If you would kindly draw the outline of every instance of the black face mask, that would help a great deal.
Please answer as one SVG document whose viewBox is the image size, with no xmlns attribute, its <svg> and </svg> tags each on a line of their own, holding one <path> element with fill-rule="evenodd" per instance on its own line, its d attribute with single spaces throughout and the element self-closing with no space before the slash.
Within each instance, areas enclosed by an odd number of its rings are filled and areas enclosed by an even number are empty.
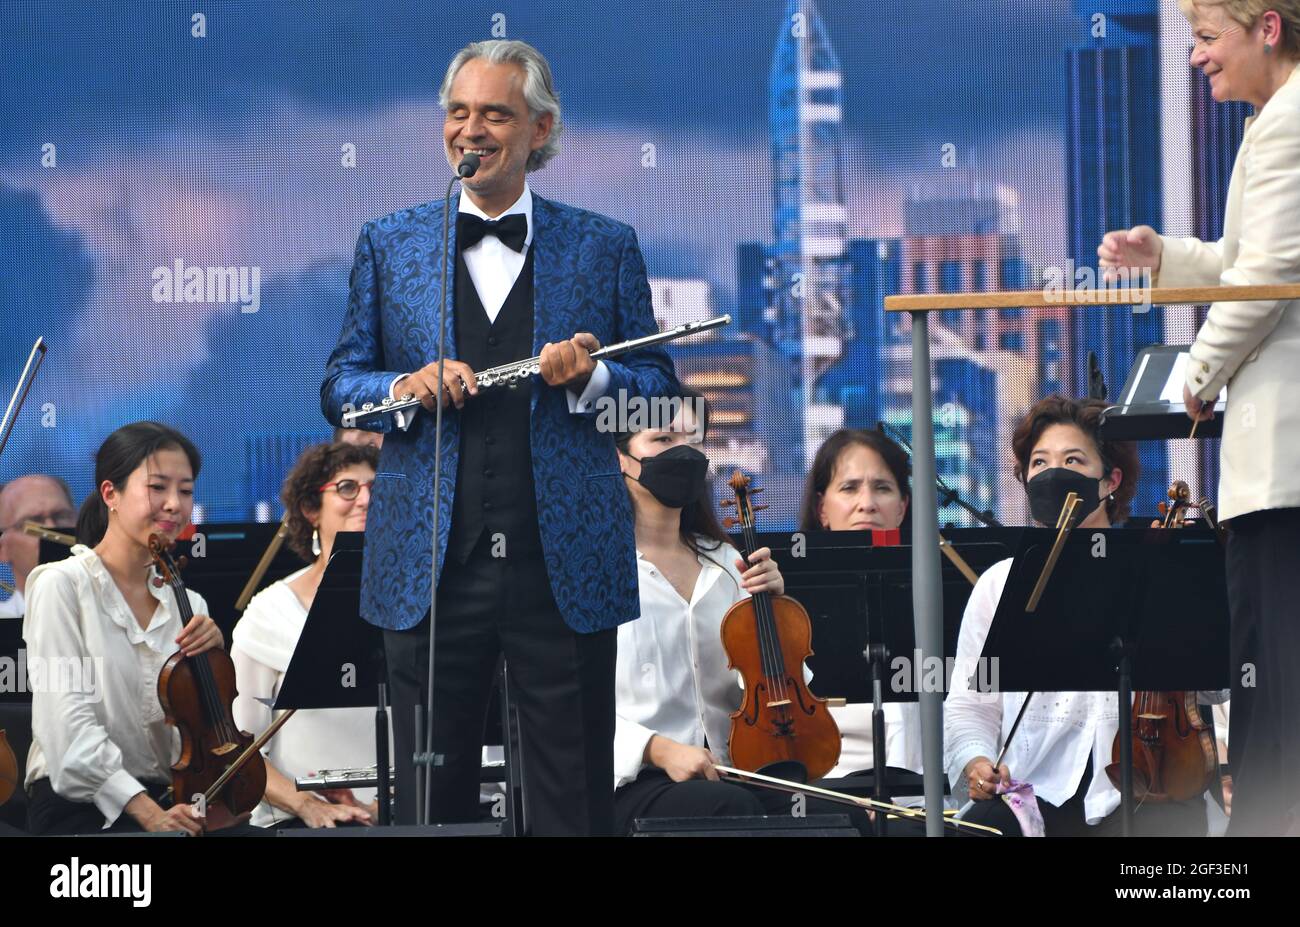
<svg viewBox="0 0 1300 927">
<path fill-rule="evenodd" d="M 678 509 L 684 508 L 697 500 L 704 491 L 709 463 L 707 456 L 695 448 L 687 445 L 676 445 L 657 455 L 639 458 L 630 457 L 641 464 L 641 475 L 638 481 L 665 507 Z"/>
<path fill-rule="evenodd" d="M 1058 467 L 1041 471 L 1026 483 L 1032 519 L 1037 522 L 1050 527 L 1056 525 L 1068 494 L 1074 491 L 1080 498 L 1076 524 L 1088 517 L 1100 504 L 1100 491 L 1102 480 L 1065 467 Z"/>
</svg>

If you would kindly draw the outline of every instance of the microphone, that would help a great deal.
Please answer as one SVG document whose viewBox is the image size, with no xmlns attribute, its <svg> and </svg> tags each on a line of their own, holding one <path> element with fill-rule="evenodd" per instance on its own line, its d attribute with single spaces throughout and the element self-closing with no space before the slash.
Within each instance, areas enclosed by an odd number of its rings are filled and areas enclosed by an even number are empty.
<svg viewBox="0 0 1300 927">
<path fill-rule="evenodd" d="M 472 177 L 477 171 L 481 162 L 481 157 L 477 154 L 470 152 L 466 152 L 463 156 L 462 160 L 457 167 L 457 173 L 459 177 L 464 178 Z"/>
</svg>

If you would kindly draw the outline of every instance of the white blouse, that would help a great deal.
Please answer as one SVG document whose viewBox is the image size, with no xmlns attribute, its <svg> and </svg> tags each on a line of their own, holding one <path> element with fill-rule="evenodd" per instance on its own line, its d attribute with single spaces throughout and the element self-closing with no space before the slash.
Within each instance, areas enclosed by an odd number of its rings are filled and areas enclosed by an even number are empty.
<svg viewBox="0 0 1300 927">
<path fill-rule="evenodd" d="M 873 705 L 869 703 L 854 703 L 828 709 L 840 729 L 842 737 L 841 753 L 837 766 L 827 775 L 832 778 L 847 776 L 855 772 L 872 769 L 874 763 L 872 720 Z M 922 745 L 919 704 L 915 703 L 884 702 L 882 706 L 884 715 L 886 746 L 886 765 L 922 773 Z"/>
<path fill-rule="evenodd" d="M 55 793 L 71 802 L 92 803 L 105 815 L 104 828 L 114 824 L 131 798 L 145 790 L 144 782 L 165 784 L 171 781 L 170 765 L 179 758 L 180 734 L 165 722 L 157 691 L 158 674 L 169 657 L 179 649 L 175 641 L 182 629 L 182 620 L 170 587 L 147 586 L 159 603 L 147 627 L 142 628 L 101 560 L 90 548 L 76 544 L 69 559 L 37 567 L 29 577 L 27 609 L 23 627 L 33 699 L 33 740 L 27 761 L 26 786 L 48 776 Z M 191 611 L 196 615 L 207 614 L 207 605 L 200 595 L 188 590 Z"/>
<path fill-rule="evenodd" d="M 309 613 L 288 584 L 306 572 L 309 567 L 273 584 L 254 596 L 232 634 L 231 656 L 235 666 L 238 693 L 233 706 L 234 719 L 240 730 L 259 736 L 281 712 L 273 713 L 264 700 L 275 700 Z M 337 708 L 298 711 L 275 735 L 263 750 L 266 759 L 290 780 L 326 769 L 371 767 L 375 765 L 374 708 Z M 293 819 L 293 815 L 263 800 L 255 810 L 249 823 L 262 827 Z M 366 805 L 375 798 L 375 788 L 353 790 L 358 801 Z"/>
<path fill-rule="evenodd" d="M 1035 694 L 1004 760 L 1013 778 L 1032 783 L 1036 796 L 1058 807 L 1076 794 L 1090 756 L 1094 773 L 1083 798 L 1087 824 L 1097 824 L 1120 805 L 1120 795 L 1104 771 L 1112 760 L 1112 746 L 1118 729 L 1117 696 L 1116 692 L 1041 692 Z M 982 755 L 994 760 L 1025 700 L 1025 693 L 979 693 L 970 685 L 1013 562 L 1010 557 L 993 565 L 980 577 L 967 604 L 962 621 L 950 691 L 944 706 L 944 758 L 954 798 L 964 800 L 968 794 L 964 770 L 969 761 Z M 1228 692 L 1197 693 L 1202 703 L 1226 700 Z"/>
<path fill-rule="evenodd" d="M 637 551 L 641 618 L 619 625 L 615 682 L 616 726 L 614 750 L 615 788 L 635 780 L 643 767 L 644 750 L 655 733 L 687 745 L 707 747 L 724 765 L 729 763 L 730 714 L 739 707 L 743 694 L 738 673 L 728 670 L 720 632 L 722 619 L 731 605 L 747 596 L 733 562 L 741 556 L 733 546 L 725 544 L 698 557 L 701 568 L 690 601 L 684 600 L 669 580 Z"/>
</svg>

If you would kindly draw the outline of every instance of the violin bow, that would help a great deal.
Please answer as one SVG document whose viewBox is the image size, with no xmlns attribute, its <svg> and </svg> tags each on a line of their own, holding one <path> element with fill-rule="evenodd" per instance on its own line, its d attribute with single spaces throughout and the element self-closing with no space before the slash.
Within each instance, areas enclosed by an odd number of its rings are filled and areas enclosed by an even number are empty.
<svg viewBox="0 0 1300 927">
<path fill-rule="evenodd" d="M 276 532 L 239 596 L 234 606 L 236 611 L 243 612 L 257 589 L 279 550 L 287 538 L 290 513 L 286 511 Z"/>
<path fill-rule="evenodd" d="M 267 728 L 253 743 L 248 746 L 208 789 L 203 795 L 205 803 L 210 803 L 225 785 L 254 754 L 261 749 L 280 728 L 295 714 L 297 709 L 288 709 Z"/>
<path fill-rule="evenodd" d="M 890 812 L 900 817 L 924 821 L 926 816 L 924 811 L 875 800 L 855 796 L 807 784 L 802 784 L 755 772 L 745 771 L 715 763 L 714 768 L 723 779 L 794 794 L 810 794 L 835 802 L 883 812 Z M 994 836 L 1003 836 L 1002 831 L 996 828 L 945 817 L 944 824 L 957 831 L 968 830 Z"/>
<path fill-rule="evenodd" d="M 42 337 L 38 337 L 16 385 L 4 418 L 0 423 L 0 453 L 2 453 L 12 431 L 18 414 L 35 380 L 36 373 L 43 361 L 47 348 Z"/>
<path fill-rule="evenodd" d="M 1070 491 L 1058 516 L 1057 528 L 1058 534 L 1025 609 L 1027 613 L 1035 612 L 1039 602 L 1069 533 L 1073 529 L 1078 505 L 1081 500 L 1077 494 Z M 1010 744 L 1024 717 L 1027 707 L 1036 692 L 1027 692 L 1025 699 L 993 765 L 994 776 L 997 776 Z"/>
</svg>

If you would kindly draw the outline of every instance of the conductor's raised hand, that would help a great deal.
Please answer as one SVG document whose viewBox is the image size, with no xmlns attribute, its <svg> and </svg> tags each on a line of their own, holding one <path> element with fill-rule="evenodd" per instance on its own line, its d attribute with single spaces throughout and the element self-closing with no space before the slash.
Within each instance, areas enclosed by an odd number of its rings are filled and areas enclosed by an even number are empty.
<svg viewBox="0 0 1300 927">
<path fill-rule="evenodd" d="M 437 390 L 438 378 L 438 364 L 434 362 L 396 382 L 393 392 L 399 398 L 408 394 L 414 395 L 427 410 L 436 410 L 434 395 L 440 393 L 444 409 L 449 401 L 458 409 L 462 408 L 468 397 L 477 395 L 478 391 L 474 373 L 468 364 L 456 360 L 446 359 L 443 366 L 442 390 Z"/>
<path fill-rule="evenodd" d="M 1104 280 L 1111 282 L 1117 279 L 1120 268 L 1141 269 L 1148 268 L 1154 274 L 1159 270 L 1163 247 L 1162 239 L 1151 226 L 1139 225 L 1130 229 L 1107 232 L 1097 250 Z"/>
<path fill-rule="evenodd" d="M 589 355 L 600 348 L 600 344 L 593 334 L 582 332 L 563 342 L 544 344 L 540 354 L 540 374 L 547 385 L 567 387 L 579 390 L 585 388 L 597 364 Z"/>
</svg>

